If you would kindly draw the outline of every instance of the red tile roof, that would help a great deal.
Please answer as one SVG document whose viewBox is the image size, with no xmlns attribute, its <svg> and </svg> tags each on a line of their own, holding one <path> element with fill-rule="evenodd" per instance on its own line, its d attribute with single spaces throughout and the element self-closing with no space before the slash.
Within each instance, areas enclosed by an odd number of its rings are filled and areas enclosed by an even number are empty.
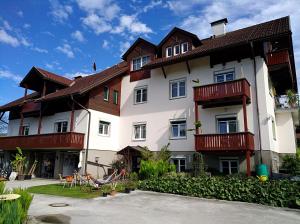
<svg viewBox="0 0 300 224">
<path fill-rule="evenodd" d="M 37 67 L 34 67 L 47 79 L 52 80 L 58 83 L 65 84 L 63 85 L 69 86 L 72 82 L 73 81 L 67 78 L 53 73 Z"/>
<path fill-rule="evenodd" d="M 6 111 L 10 109 L 11 108 L 18 106 L 24 102 L 29 100 L 31 100 L 38 97 L 39 95 L 39 93 L 35 92 L 34 93 L 28 94 L 26 98 L 22 97 L 18 99 L 8 103 L 2 106 L 0 106 L 0 112 Z"/>
<path fill-rule="evenodd" d="M 159 67 L 163 65 L 167 65 L 180 62 L 185 60 L 207 55 L 212 52 L 221 49 L 244 44 L 249 42 L 282 34 L 290 33 L 289 17 L 284 17 L 279 19 L 278 19 L 259 24 L 227 33 L 223 36 L 213 38 L 209 38 L 201 40 L 202 44 L 201 46 L 197 47 L 189 52 L 177 56 L 165 58 L 158 58 L 148 63 L 144 68 L 155 68 Z"/>
</svg>

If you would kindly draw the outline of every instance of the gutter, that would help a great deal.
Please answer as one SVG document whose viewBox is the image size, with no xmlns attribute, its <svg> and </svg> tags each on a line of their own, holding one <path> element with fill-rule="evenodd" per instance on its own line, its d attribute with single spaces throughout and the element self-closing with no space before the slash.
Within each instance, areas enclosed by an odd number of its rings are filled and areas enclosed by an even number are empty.
<svg viewBox="0 0 300 224">
<path fill-rule="evenodd" d="M 87 144 L 85 150 L 84 168 L 84 172 L 86 176 L 87 174 L 87 166 L 88 156 L 89 144 L 90 130 L 91 116 L 91 112 L 85 107 L 74 99 L 73 95 L 71 95 L 71 100 L 80 107 L 86 111 L 87 111 L 88 115 L 88 125 L 87 140 Z"/>
<path fill-rule="evenodd" d="M 256 105 L 256 110 L 258 117 L 258 122 L 259 141 L 259 145 L 260 158 L 259 160 L 261 165 L 263 163 L 262 158 L 262 152 L 261 141 L 262 137 L 261 137 L 260 120 L 260 116 L 258 104 L 258 98 L 257 77 L 257 69 L 254 50 L 253 43 L 253 41 L 250 42 L 251 51 L 253 59 L 253 65 L 255 81 L 255 89 Z"/>
</svg>

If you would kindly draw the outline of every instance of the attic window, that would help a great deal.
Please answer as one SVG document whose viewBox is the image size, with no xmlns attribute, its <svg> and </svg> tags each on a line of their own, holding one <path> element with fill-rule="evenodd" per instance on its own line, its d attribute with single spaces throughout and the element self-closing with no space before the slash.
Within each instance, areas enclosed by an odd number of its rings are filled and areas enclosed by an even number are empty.
<svg viewBox="0 0 300 224">
<path fill-rule="evenodd" d="M 188 42 L 184 42 L 186 43 L 182 43 L 181 46 L 181 53 L 186 53 L 188 50 Z"/>
<path fill-rule="evenodd" d="M 180 54 L 180 45 L 175 45 L 174 48 L 174 56 Z"/>
<path fill-rule="evenodd" d="M 166 57 L 171 57 L 172 55 L 172 47 L 167 47 L 166 50 Z"/>
<path fill-rule="evenodd" d="M 132 71 L 135 71 L 141 69 L 141 67 L 148 63 L 150 60 L 150 56 L 141 56 L 143 57 L 139 57 L 132 60 Z"/>
</svg>

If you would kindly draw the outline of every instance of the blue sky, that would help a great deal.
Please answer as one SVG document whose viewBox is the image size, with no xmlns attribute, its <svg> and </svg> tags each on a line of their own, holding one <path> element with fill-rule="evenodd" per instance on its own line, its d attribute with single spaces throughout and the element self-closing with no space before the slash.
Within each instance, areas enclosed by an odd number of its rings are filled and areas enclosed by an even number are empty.
<svg viewBox="0 0 300 224">
<path fill-rule="evenodd" d="M 95 60 L 98 71 L 119 62 L 122 54 L 137 37 L 141 36 L 154 43 L 159 43 L 172 27 L 177 26 L 197 34 L 201 38 L 205 38 L 211 35 L 210 30 L 210 22 L 226 17 L 229 19 L 228 30 L 233 30 L 284 16 L 290 15 L 291 17 L 296 64 L 299 72 L 300 64 L 300 1 L 296 0 L 259 1 L 237 0 L 218 1 L 202 0 L 81 0 L 67 0 L 63 1 L 53 0 L 12 0 L 0 2 L 0 105 L 22 96 L 24 92 L 18 85 L 21 79 L 25 76 L 32 66 L 37 66 L 67 77 L 72 77 L 80 74 L 85 75 L 92 73 L 92 65 Z"/>
</svg>

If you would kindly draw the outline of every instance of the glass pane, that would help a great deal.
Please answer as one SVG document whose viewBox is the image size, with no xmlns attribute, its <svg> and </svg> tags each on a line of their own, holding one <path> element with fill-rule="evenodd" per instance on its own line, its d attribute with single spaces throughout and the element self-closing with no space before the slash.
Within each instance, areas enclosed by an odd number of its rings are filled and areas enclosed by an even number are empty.
<svg viewBox="0 0 300 224">
<path fill-rule="evenodd" d="M 227 122 L 225 121 L 219 121 L 219 125 L 218 123 L 219 129 L 219 133 L 222 134 L 227 133 Z"/>
<path fill-rule="evenodd" d="M 167 56 L 172 56 L 172 49 L 173 48 L 169 47 L 167 49 Z"/>
<path fill-rule="evenodd" d="M 147 89 L 143 89 L 143 90 L 142 94 L 143 92 L 142 97 L 142 101 L 145 102 L 147 101 Z"/>
<path fill-rule="evenodd" d="M 108 100 L 109 96 L 109 91 L 108 87 L 104 87 L 104 100 Z"/>
<path fill-rule="evenodd" d="M 224 76 L 222 74 L 220 75 L 216 75 L 216 81 L 217 83 L 226 81 L 224 80 Z"/>
<path fill-rule="evenodd" d="M 180 159 L 180 172 L 185 172 L 185 159 Z"/>
<path fill-rule="evenodd" d="M 172 125 L 172 137 L 178 137 L 179 135 L 179 134 L 178 131 L 179 133 L 178 125 Z"/>
<path fill-rule="evenodd" d="M 238 165 L 237 161 L 231 161 L 231 168 L 237 168 L 238 166 Z"/>
<path fill-rule="evenodd" d="M 181 124 L 180 127 L 180 135 L 181 137 L 185 137 L 186 135 L 186 124 L 184 123 L 185 124 Z"/>
<path fill-rule="evenodd" d="M 185 96 L 185 81 L 181 81 L 179 84 L 179 95 L 181 96 Z"/>
<path fill-rule="evenodd" d="M 118 91 L 114 91 L 114 104 L 118 104 Z"/>
<path fill-rule="evenodd" d="M 227 161 L 222 161 L 222 169 L 224 174 L 229 174 L 229 162 Z"/>
<path fill-rule="evenodd" d="M 180 53 L 180 49 L 179 45 L 176 45 L 174 48 L 174 54 L 179 54 Z"/>
<path fill-rule="evenodd" d="M 228 130 L 229 128 L 229 133 L 233 133 L 237 132 L 237 122 L 235 121 L 228 121 L 228 126 L 229 126 Z"/>
<path fill-rule="evenodd" d="M 137 126 L 134 126 L 134 131 L 135 139 L 139 139 L 140 137 L 140 130 L 139 126 L 135 125 Z"/>
<path fill-rule="evenodd" d="M 104 125 L 104 134 L 107 135 L 108 135 L 108 125 Z"/>
<path fill-rule="evenodd" d="M 67 127 L 68 123 L 67 122 L 63 122 L 62 132 L 67 132 Z"/>
<path fill-rule="evenodd" d="M 103 134 L 103 124 L 99 124 L 99 133 L 102 134 Z"/>
<path fill-rule="evenodd" d="M 178 87 L 177 83 L 172 83 L 171 86 L 171 95 L 172 93 L 171 97 L 177 97 L 178 95 Z"/>
<path fill-rule="evenodd" d="M 143 66 L 149 62 L 150 58 L 149 56 L 144 56 L 142 62 L 142 66 Z"/>
<path fill-rule="evenodd" d="M 142 99 L 140 98 L 142 97 L 141 94 L 142 94 L 141 91 L 142 90 L 136 90 L 136 101 L 137 103 L 141 102 Z"/>
<path fill-rule="evenodd" d="M 177 159 L 173 159 L 173 163 L 176 167 L 176 172 L 180 172 L 179 164 Z"/>
<path fill-rule="evenodd" d="M 238 173 L 238 169 L 236 168 L 232 168 L 231 166 L 231 174 Z"/>
<path fill-rule="evenodd" d="M 229 73 L 227 73 L 226 76 L 226 81 L 232 81 L 234 78 L 233 72 Z"/>
<path fill-rule="evenodd" d="M 188 44 L 187 43 L 183 43 L 182 46 L 182 51 L 183 53 L 188 51 Z"/>
<path fill-rule="evenodd" d="M 144 124 L 142 127 L 142 134 L 141 138 L 145 139 L 146 137 L 146 127 Z"/>
</svg>

